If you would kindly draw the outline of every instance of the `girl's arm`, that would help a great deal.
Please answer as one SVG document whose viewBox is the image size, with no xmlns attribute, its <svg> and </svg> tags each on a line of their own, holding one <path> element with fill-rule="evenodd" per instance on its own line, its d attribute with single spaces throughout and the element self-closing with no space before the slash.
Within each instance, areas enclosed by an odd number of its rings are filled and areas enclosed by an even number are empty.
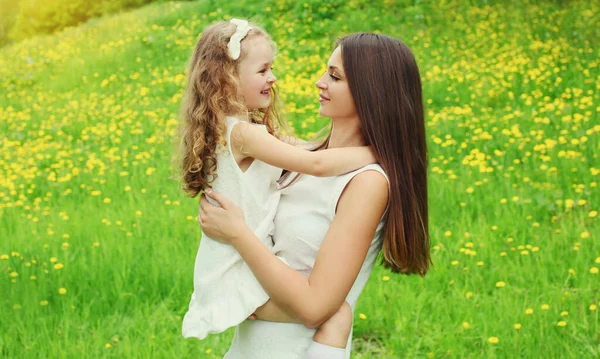
<svg viewBox="0 0 600 359">
<path fill-rule="evenodd" d="M 300 138 L 288 135 L 280 135 L 279 138 L 282 141 L 288 144 L 295 146 L 299 146 L 308 144 L 308 141 L 304 140 Z"/>
<path fill-rule="evenodd" d="M 209 204 L 205 197 L 201 198 L 201 212 L 200 217 L 204 232 L 212 238 L 216 238 L 232 244 L 249 266 L 257 279 L 271 298 L 285 310 L 293 312 L 306 327 L 315 328 L 324 322 L 340 308 L 349 292 L 361 268 L 378 224 L 384 212 L 388 199 L 388 181 L 377 171 L 365 171 L 355 176 L 349 183 L 339 199 L 336 215 L 319 250 L 311 275 L 307 277 L 291 268 L 273 255 L 248 228 L 243 219 L 243 213 L 225 197 L 212 191 L 207 191 L 208 195 L 219 202 L 222 207 L 216 207 Z"/>
<path fill-rule="evenodd" d="M 368 146 L 358 147 L 337 148 L 311 152 L 296 147 L 279 140 L 262 129 L 246 122 L 240 122 L 233 127 L 230 141 L 235 159 L 242 159 L 246 157 L 251 157 L 279 168 L 320 177 L 340 175 L 376 162 L 373 152 Z"/>
</svg>

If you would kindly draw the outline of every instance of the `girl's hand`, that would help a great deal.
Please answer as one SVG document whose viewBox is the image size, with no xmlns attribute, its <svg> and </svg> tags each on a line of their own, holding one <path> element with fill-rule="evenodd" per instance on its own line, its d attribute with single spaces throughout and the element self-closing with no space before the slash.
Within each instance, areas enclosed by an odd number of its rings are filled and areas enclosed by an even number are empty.
<svg viewBox="0 0 600 359">
<path fill-rule="evenodd" d="M 243 236 L 249 229 L 246 224 L 242 211 L 237 207 L 228 199 L 224 196 L 208 188 L 201 197 L 199 212 L 199 217 L 203 232 L 211 238 L 225 244 L 231 244 L 232 241 Z M 216 206 L 210 203 L 205 195 L 217 202 L 220 206 Z"/>
</svg>

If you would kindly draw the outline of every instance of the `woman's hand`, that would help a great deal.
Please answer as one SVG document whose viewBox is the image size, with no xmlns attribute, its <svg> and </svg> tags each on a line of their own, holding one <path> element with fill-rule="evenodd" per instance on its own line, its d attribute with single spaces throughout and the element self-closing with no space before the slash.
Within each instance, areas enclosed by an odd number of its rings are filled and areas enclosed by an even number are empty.
<svg viewBox="0 0 600 359">
<path fill-rule="evenodd" d="M 234 240 L 242 237 L 249 229 L 246 225 L 243 212 L 224 196 L 208 188 L 201 197 L 199 212 L 199 219 L 204 233 L 211 238 L 225 244 L 230 244 Z M 209 198 L 217 202 L 219 206 L 214 205 L 210 203 L 205 195 Z"/>
</svg>

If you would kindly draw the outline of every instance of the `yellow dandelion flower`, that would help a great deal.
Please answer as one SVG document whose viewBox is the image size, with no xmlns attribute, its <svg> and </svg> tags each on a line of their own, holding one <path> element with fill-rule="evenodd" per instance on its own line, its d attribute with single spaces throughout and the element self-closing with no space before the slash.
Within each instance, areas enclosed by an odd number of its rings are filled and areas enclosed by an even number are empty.
<svg viewBox="0 0 600 359">
<path fill-rule="evenodd" d="M 467 292 L 465 295 L 466 298 L 469 299 L 473 296 L 473 293 L 471 292 Z"/>
<path fill-rule="evenodd" d="M 515 323 L 513 327 L 517 330 L 520 330 L 522 327 L 523 326 L 519 323 Z"/>
<path fill-rule="evenodd" d="M 34 281 L 35 279 L 36 281 L 37 277 L 32 275 L 31 277 L 30 275 L 30 280 Z"/>
<path fill-rule="evenodd" d="M 40 302 L 40 306 L 46 306 L 50 303 L 46 300 L 43 300 Z"/>
<path fill-rule="evenodd" d="M 18 277 L 18 273 L 14 271 L 12 272 L 11 272 L 9 276 L 12 278 L 14 278 Z"/>
<path fill-rule="evenodd" d="M 450 263 L 454 266 L 457 266 L 459 263 L 459 261 L 455 260 Z"/>
<path fill-rule="evenodd" d="M 389 281 L 390 279 L 390 277 L 386 275 L 387 276 L 383 276 L 382 279 L 384 281 Z"/>
<path fill-rule="evenodd" d="M 205 350 L 205 354 L 209 354 L 213 351 L 211 350 L 213 349 L 209 348 Z"/>
<path fill-rule="evenodd" d="M 68 291 L 64 288 L 60 288 L 58 291 L 59 294 L 62 295 L 66 294 L 67 292 Z"/>
<path fill-rule="evenodd" d="M 594 304 L 592 304 L 589 306 L 589 310 L 591 311 L 595 311 L 597 308 L 598 307 Z"/>
<path fill-rule="evenodd" d="M 496 283 L 496 287 L 499 288 L 503 287 L 507 284 L 504 283 L 506 282 L 500 281 Z"/>
<path fill-rule="evenodd" d="M 447 231 L 443 234 L 445 234 L 445 236 L 449 237 L 453 234 L 452 233 L 451 231 Z"/>
<path fill-rule="evenodd" d="M 489 337 L 488 340 L 489 343 L 493 344 L 497 344 L 499 341 L 500 340 L 496 337 Z"/>
<path fill-rule="evenodd" d="M 528 315 L 534 314 L 532 313 L 534 312 L 532 308 L 528 308 L 525 310 L 525 314 Z"/>
<path fill-rule="evenodd" d="M 57 262 L 57 258 L 55 257 L 51 257 L 50 260 L 51 263 L 56 263 Z"/>
<path fill-rule="evenodd" d="M 600 264 L 600 257 L 598 257 L 595 259 L 595 263 L 596 263 Z"/>
<path fill-rule="evenodd" d="M 60 263 L 58 263 L 54 265 L 54 269 L 59 270 L 65 267 L 64 266 L 64 265 Z"/>
<path fill-rule="evenodd" d="M 566 311 L 562 311 L 560 314 L 560 316 L 564 316 L 562 317 L 568 316 L 568 312 Z"/>
<path fill-rule="evenodd" d="M 547 304 L 543 304 L 542 306 L 541 304 L 541 309 L 544 310 L 549 310 L 550 306 Z"/>
<path fill-rule="evenodd" d="M 363 313 L 360 313 L 359 316 L 360 319 L 364 320 L 368 317 Z"/>
<path fill-rule="evenodd" d="M 588 215 L 590 216 L 588 217 L 596 217 L 598 214 L 598 212 L 594 210 L 592 211 L 590 211 Z"/>
<path fill-rule="evenodd" d="M 462 326 L 464 329 L 468 329 L 470 328 L 470 324 L 468 322 L 464 322 L 463 321 Z"/>
<path fill-rule="evenodd" d="M 575 275 L 576 273 L 574 269 L 569 269 L 568 272 L 570 275 Z"/>
<path fill-rule="evenodd" d="M 105 348 L 109 349 L 113 346 L 109 343 L 106 343 L 105 346 Z"/>
<path fill-rule="evenodd" d="M 591 267 L 590 269 L 590 273 L 593 274 L 598 274 L 599 270 L 597 267 Z"/>
<path fill-rule="evenodd" d="M 557 324 L 557 326 L 564 327 L 568 324 L 564 321 L 559 321 Z"/>
<path fill-rule="evenodd" d="M 104 198 L 103 202 L 106 204 L 107 204 L 111 203 L 111 199 L 107 197 L 108 198 Z"/>
<path fill-rule="evenodd" d="M 589 232 L 582 232 L 580 236 L 580 237 L 586 239 L 584 238 L 589 238 L 590 235 Z"/>
<path fill-rule="evenodd" d="M 483 261 L 479 261 L 478 263 L 477 261 L 477 266 L 483 266 L 484 264 L 484 262 Z"/>
</svg>

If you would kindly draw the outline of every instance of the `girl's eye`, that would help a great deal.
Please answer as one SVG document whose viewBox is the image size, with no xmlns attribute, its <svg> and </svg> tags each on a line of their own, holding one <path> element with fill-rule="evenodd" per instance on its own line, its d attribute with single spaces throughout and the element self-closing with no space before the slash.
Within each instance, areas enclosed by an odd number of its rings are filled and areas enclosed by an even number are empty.
<svg viewBox="0 0 600 359">
<path fill-rule="evenodd" d="M 267 70 L 265 69 L 263 69 L 258 72 L 260 73 L 266 73 Z"/>
</svg>

